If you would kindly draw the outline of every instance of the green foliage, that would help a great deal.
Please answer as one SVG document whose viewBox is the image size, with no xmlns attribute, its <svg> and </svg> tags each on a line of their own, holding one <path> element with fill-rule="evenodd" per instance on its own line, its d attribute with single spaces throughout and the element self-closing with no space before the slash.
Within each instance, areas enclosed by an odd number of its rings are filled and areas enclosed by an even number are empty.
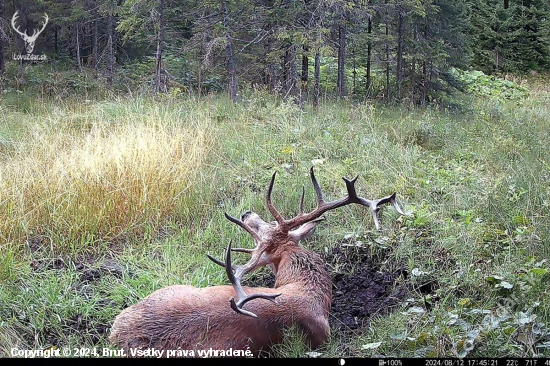
<svg viewBox="0 0 550 366">
<path fill-rule="evenodd" d="M 467 69 L 472 66 L 487 73 L 542 71 L 550 67 L 550 27 L 546 19 L 550 6 L 546 0 L 511 2 L 509 9 L 503 9 L 501 0 L 420 1 L 406 0 L 379 0 L 362 3 L 347 1 L 268 2 L 259 4 L 248 1 L 226 1 L 228 11 L 225 15 L 220 1 L 164 1 L 162 16 L 162 55 L 159 67 L 164 91 L 168 91 L 173 83 L 184 93 L 211 93 L 226 90 L 230 73 L 235 73 L 239 89 L 258 84 L 286 97 L 298 98 L 298 90 L 302 91 L 299 100 L 312 100 L 313 71 L 310 67 L 307 83 L 300 67 L 307 57 L 310 66 L 315 54 L 319 51 L 323 63 L 321 73 L 321 94 L 326 97 L 335 96 L 338 64 L 343 64 L 343 85 L 347 96 L 357 99 L 383 99 L 417 105 L 438 104 L 457 85 L 450 71 L 454 68 Z M 20 3 L 9 2 L 4 5 L 4 17 L 21 9 L 21 25 L 36 26 L 46 11 L 50 16 L 50 23 L 38 40 L 36 50 L 46 53 L 50 61 L 65 56 L 71 63 L 70 68 L 80 67 L 100 77 L 110 76 L 110 50 L 112 45 L 115 58 L 115 89 L 136 92 L 152 92 L 156 73 L 144 66 L 156 54 L 161 21 L 158 0 L 36 1 L 25 0 Z M 6 27 L 4 55 L 22 52 L 22 39 Z M 229 43 L 235 49 L 231 62 L 235 69 L 230 72 L 226 47 Z M 370 63 L 370 83 L 367 91 L 366 64 Z M 8 70 L 19 64 L 6 57 Z M 346 33 L 341 46 L 338 34 L 340 28 Z M 109 38 L 111 24 L 116 30 L 114 37 Z M 23 74 L 18 76 L 19 84 L 27 82 Z"/>
<path fill-rule="evenodd" d="M 524 98 L 528 95 L 528 89 L 511 81 L 490 75 L 486 75 L 481 71 L 468 71 L 456 69 L 453 69 L 452 72 L 456 77 L 458 81 L 462 82 L 468 92 L 477 96 L 504 99 L 516 100 Z"/>
<path fill-rule="evenodd" d="M 473 54 L 472 66 L 488 73 L 499 72 L 518 72 L 523 73 L 533 70 L 548 70 L 550 59 L 550 30 L 548 26 L 546 17 L 550 10 L 550 6 L 546 0 L 534 0 L 518 2 L 510 1 L 508 9 L 503 9 L 503 2 L 499 0 L 468 0 L 468 14 L 470 29 L 469 33 L 471 47 Z"/>
<path fill-rule="evenodd" d="M 7 82 L 4 83 L 5 92 L 14 91 L 47 97 L 62 99 L 72 96 L 77 95 L 85 99 L 92 96 L 100 96 L 106 90 L 101 81 L 96 80 L 96 76 L 92 70 L 86 70 L 81 72 L 70 67 L 71 61 L 64 57 L 60 57 L 47 63 L 41 63 L 34 65 L 29 65 L 24 68 L 24 78 L 20 79 L 21 68 L 17 65 L 12 63 L 7 65 L 6 72 L 4 76 Z"/>
</svg>

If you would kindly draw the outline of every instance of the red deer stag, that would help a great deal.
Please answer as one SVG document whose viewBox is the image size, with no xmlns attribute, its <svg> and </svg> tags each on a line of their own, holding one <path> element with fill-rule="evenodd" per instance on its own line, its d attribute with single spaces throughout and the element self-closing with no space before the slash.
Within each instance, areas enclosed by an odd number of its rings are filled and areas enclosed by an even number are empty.
<svg viewBox="0 0 550 366">
<path fill-rule="evenodd" d="M 212 261 L 224 267 L 232 285 L 202 288 L 180 285 L 160 289 L 122 312 L 115 319 L 109 339 L 113 344 L 118 344 L 129 356 L 132 350 L 192 350 L 187 355 L 200 356 L 199 352 L 210 350 L 242 350 L 242 356 L 247 349 L 255 355 L 282 341 L 282 332 L 285 326 L 296 325 L 304 332 L 311 347 L 315 348 L 326 340 L 330 333 L 328 320 L 332 296 L 331 279 L 320 256 L 300 246 L 299 241 L 311 236 L 325 212 L 354 203 L 366 206 L 371 209 L 375 225 L 379 228 L 378 213 L 380 206 L 386 203 L 392 203 L 400 214 L 404 214 L 396 203 L 395 194 L 376 200 L 368 200 L 357 196 L 354 184 L 357 178 L 350 180 L 344 179 L 347 190 L 347 197 L 329 202 L 325 201 L 319 185 L 311 168 L 310 174 L 317 199 L 317 207 L 312 212 L 304 213 L 304 189 L 301 197 L 298 216 L 286 220 L 273 206 L 271 198 L 275 175 L 273 175 L 267 191 L 267 208 L 277 221 L 272 223 L 264 222 L 255 212 L 247 211 L 238 219 L 225 214 L 226 218 L 239 226 L 251 235 L 255 243 L 254 249 L 232 248 L 230 242 L 227 248 L 225 263 L 209 256 Z M 276 276 L 275 288 L 257 288 L 243 287 L 241 282 L 244 275 L 266 265 L 270 265 Z M 251 257 L 247 263 L 241 266 L 231 264 L 231 251 L 248 253 Z M 262 299 L 270 301 L 250 301 L 255 299 Z"/>
</svg>

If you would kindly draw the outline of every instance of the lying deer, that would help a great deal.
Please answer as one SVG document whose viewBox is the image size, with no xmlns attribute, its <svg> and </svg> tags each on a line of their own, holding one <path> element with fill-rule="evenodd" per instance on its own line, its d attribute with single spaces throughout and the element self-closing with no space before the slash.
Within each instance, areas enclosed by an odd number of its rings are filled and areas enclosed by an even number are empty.
<svg viewBox="0 0 550 366">
<path fill-rule="evenodd" d="M 347 197 L 328 202 L 324 200 L 320 187 L 311 168 L 310 174 L 317 199 L 317 209 L 304 214 L 304 189 L 301 197 L 298 216 L 286 220 L 273 206 L 271 198 L 275 175 L 273 175 L 267 191 L 267 207 L 277 222 L 266 223 L 255 212 L 247 211 L 238 219 L 225 214 L 226 218 L 239 226 L 251 235 L 255 243 L 254 249 L 232 248 L 231 243 L 227 247 L 225 263 L 207 255 L 211 260 L 225 268 L 232 286 L 218 286 L 203 288 L 180 285 L 160 289 L 116 316 L 109 339 L 113 344 L 117 344 L 128 353 L 128 349 L 193 350 L 249 350 L 255 355 L 282 341 L 282 332 L 286 326 L 297 325 L 304 333 L 310 346 L 315 348 L 326 340 L 330 333 L 328 320 L 332 297 L 332 283 L 323 260 L 319 255 L 300 246 L 300 240 L 310 237 L 325 212 L 354 203 L 366 206 L 371 209 L 375 225 L 379 229 L 378 211 L 383 204 L 392 203 L 400 214 L 405 214 L 396 203 L 395 194 L 376 200 L 368 200 L 357 196 L 354 184 L 357 178 L 350 180 L 344 179 L 347 190 Z M 271 267 L 276 277 L 275 288 L 257 288 L 243 287 L 241 282 L 244 275 L 266 265 Z M 231 252 L 242 252 L 250 254 L 250 260 L 242 266 L 236 266 L 231 263 Z"/>
</svg>

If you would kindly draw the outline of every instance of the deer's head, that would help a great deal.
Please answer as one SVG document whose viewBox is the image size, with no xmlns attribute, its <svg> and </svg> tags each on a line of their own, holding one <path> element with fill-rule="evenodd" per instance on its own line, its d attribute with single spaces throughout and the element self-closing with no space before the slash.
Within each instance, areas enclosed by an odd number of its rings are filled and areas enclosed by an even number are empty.
<svg viewBox="0 0 550 366">
<path fill-rule="evenodd" d="M 18 11 L 16 11 L 12 18 L 11 24 L 13 28 L 23 39 L 25 43 L 25 47 L 28 55 L 33 52 L 35 44 L 37 38 L 40 34 L 45 28 L 47 24 L 49 19 L 47 14 L 45 14 L 44 22 L 40 30 L 33 30 L 32 36 L 27 35 L 27 29 L 23 32 L 21 32 L 15 23 L 18 17 Z"/>
<path fill-rule="evenodd" d="M 257 214 L 251 211 L 247 211 L 238 219 L 225 214 L 227 219 L 238 225 L 250 234 L 254 240 L 256 246 L 252 249 L 242 248 L 232 248 L 230 243 L 227 249 L 225 263 L 208 255 L 211 260 L 224 267 L 238 297 L 237 302 L 232 298 L 230 302 L 233 309 L 240 313 L 254 317 L 256 315 L 241 308 L 245 303 L 256 298 L 261 298 L 273 301 L 281 294 L 268 294 L 256 293 L 248 296 L 242 288 L 241 281 L 244 275 L 266 265 L 276 265 L 281 258 L 278 254 L 286 248 L 299 245 L 299 241 L 312 235 L 318 223 L 323 220 L 322 216 L 325 212 L 354 203 L 366 206 L 370 208 L 376 228 L 380 229 L 378 217 L 378 211 L 383 204 L 392 203 L 399 213 L 405 215 L 397 203 L 395 194 L 375 200 L 370 200 L 357 196 L 355 185 L 357 177 L 351 180 L 343 178 L 347 189 L 347 196 L 343 198 L 329 202 L 325 201 L 320 187 L 311 168 L 310 175 L 317 199 L 317 207 L 309 213 L 304 213 L 304 200 L 305 192 L 303 188 L 299 208 L 299 213 L 295 218 L 285 219 L 275 208 L 272 203 L 271 198 L 276 173 L 274 173 L 268 188 L 266 198 L 266 206 L 276 221 L 272 222 L 266 222 Z M 235 266 L 231 264 L 231 251 L 248 253 L 252 256 L 247 263 L 241 266 Z"/>
</svg>

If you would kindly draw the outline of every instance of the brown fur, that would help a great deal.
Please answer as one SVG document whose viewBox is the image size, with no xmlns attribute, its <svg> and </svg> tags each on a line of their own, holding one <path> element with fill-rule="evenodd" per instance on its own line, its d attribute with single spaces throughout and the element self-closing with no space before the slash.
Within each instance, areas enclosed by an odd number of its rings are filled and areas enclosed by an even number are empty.
<svg viewBox="0 0 550 366">
<path fill-rule="evenodd" d="M 315 348 L 326 340 L 330 332 L 328 318 L 332 296 L 330 277 L 320 256 L 290 242 L 289 245 L 280 245 L 272 256 L 279 259 L 272 262 L 276 272 L 276 281 L 275 288 L 244 288 L 247 293 L 261 292 L 270 293 L 281 293 L 276 304 L 266 300 L 258 299 L 248 302 L 244 308 L 256 314 L 257 318 L 248 317 L 237 313 L 230 308 L 229 299 L 236 296 L 232 286 L 219 286 L 204 288 L 197 288 L 190 286 L 171 286 L 157 291 L 136 304 L 126 309 L 116 317 L 109 339 L 111 343 L 117 344 L 129 354 L 129 348 L 140 349 L 154 348 L 158 350 L 202 350 L 250 349 L 255 356 L 262 350 L 268 350 L 272 344 L 281 342 L 283 328 L 293 324 L 298 325 L 304 332 L 311 347 Z"/>
</svg>

